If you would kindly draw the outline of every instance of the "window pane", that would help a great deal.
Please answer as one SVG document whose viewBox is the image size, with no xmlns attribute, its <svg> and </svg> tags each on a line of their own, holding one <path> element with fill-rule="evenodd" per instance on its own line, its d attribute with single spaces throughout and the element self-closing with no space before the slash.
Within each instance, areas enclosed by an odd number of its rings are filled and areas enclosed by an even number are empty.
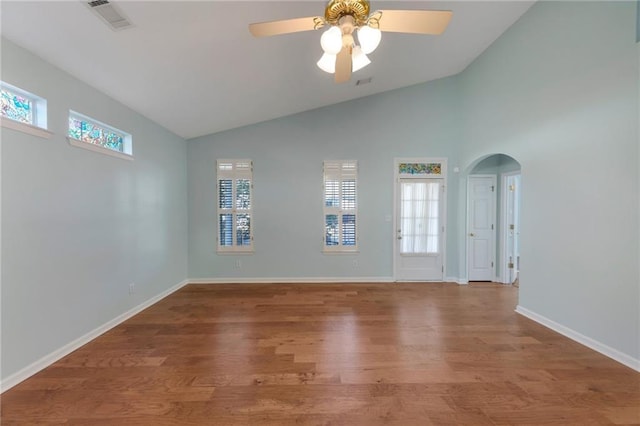
<svg viewBox="0 0 640 426">
<path fill-rule="evenodd" d="M 238 179 L 236 185 L 236 208 L 245 210 L 251 208 L 250 197 L 250 188 L 251 190 L 250 180 L 246 179 Z"/>
<path fill-rule="evenodd" d="M 218 185 L 219 189 L 219 208 L 230 209 L 233 207 L 232 201 L 233 199 L 232 188 L 232 179 L 220 179 Z"/>
<path fill-rule="evenodd" d="M 403 182 L 401 189 L 401 216 L 400 220 L 401 228 L 401 253 L 439 253 L 439 183 L 423 182 Z"/>
<path fill-rule="evenodd" d="M 75 139 L 80 140 L 82 140 L 82 121 L 77 119 L 73 117 L 69 117 L 69 132 L 68 136 Z"/>
<path fill-rule="evenodd" d="M 342 244 L 346 246 L 355 246 L 356 240 L 356 215 L 342 215 Z"/>
<path fill-rule="evenodd" d="M 233 231 L 232 214 L 219 214 L 219 236 L 220 246 L 233 246 Z"/>
<path fill-rule="evenodd" d="M 0 90 L 1 108 L 1 115 L 8 118 L 21 122 L 29 124 L 33 124 L 33 106 L 31 100 L 28 99 L 11 92 L 5 89 Z"/>
<path fill-rule="evenodd" d="M 356 206 L 356 182 L 354 178 L 350 180 L 344 180 L 342 183 L 342 208 L 345 210 L 355 210 Z"/>
<path fill-rule="evenodd" d="M 251 245 L 250 234 L 250 214 L 238 214 L 236 220 L 236 231 L 237 245 L 243 246 L 244 245 Z"/>
<path fill-rule="evenodd" d="M 97 124 L 77 117 L 69 116 L 69 125 L 68 136 L 78 140 L 100 146 L 112 150 L 120 152 L 124 152 L 124 136 L 104 128 Z"/>
<path fill-rule="evenodd" d="M 339 194 L 339 180 L 325 180 L 325 207 L 339 207 L 340 203 Z"/>
<path fill-rule="evenodd" d="M 339 245 L 339 230 L 338 215 L 325 215 L 325 245 L 330 246 Z"/>
</svg>

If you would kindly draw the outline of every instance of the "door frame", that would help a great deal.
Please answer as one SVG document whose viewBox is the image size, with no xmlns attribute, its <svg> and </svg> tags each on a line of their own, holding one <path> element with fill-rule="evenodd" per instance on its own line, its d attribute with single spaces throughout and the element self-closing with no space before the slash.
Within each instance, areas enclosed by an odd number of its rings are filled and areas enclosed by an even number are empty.
<svg viewBox="0 0 640 426">
<path fill-rule="evenodd" d="M 496 278 L 497 249 L 497 241 L 496 226 L 498 221 L 496 216 L 497 212 L 497 194 L 498 186 L 496 174 L 471 174 L 467 176 L 466 207 L 465 232 L 464 239 L 465 237 L 466 260 L 466 270 L 467 282 L 471 281 L 469 274 L 471 258 L 470 255 L 470 244 L 469 235 L 470 231 L 469 227 L 470 219 L 470 205 L 469 201 L 470 197 L 470 183 L 471 179 L 476 177 L 481 178 L 486 178 L 490 177 L 494 178 L 495 183 L 493 211 L 494 215 L 494 228 L 492 234 L 492 254 L 494 258 L 492 269 L 492 281 L 496 283 L 497 277 Z"/>
<path fill-rule="evenodd" d="M 509 260 L 507 254 L 508 229 L 507 210 L 508 209 L 507 200 L 508 185 L 507 182 L 509 177 L 517 176 L 521 176 L 521 170 L 502 173 L 501 176 L 501 191 L 500 214 L 500 239 L 499 256 L 501 263 L 501 273 L 499 279 L 502 284 L 512 284 L 508 277 L 508 266 Z M 518 198 L 521 196 L 521 188 L 517 188 Z M 514 259 L 514 263 L 518 263 L 518 259 Z M 521 185 L 521 177 L 520 179 L 520 187 Z M 518 214 L 520 213 L 518 209 Z"/>
<path fill-rule="evenodd" d="M 398 254 L 398 245 L 396 239 L 396 235 L 398 227 L 398 219 L 397 214 L 398 208 L 397 204 L 398 200 L 398 189 L 400 178 L 413 178 L 442 179 L 443 193 L 442 218 L 441 222 L 442 242 L 441 248 L 442 256 L 442 280 L 433 282 L 441 282 L 446 281 L 445 275 L 447 270 L 446 248 L 447 232 L 447 207 L 448 203 L 447 188 L 447 175 L 448 171 L 447 162 L 448 159 L 444 157 L 401 157 L 399 158 L 394 158 L 393 198 L 392 205 L 393 212 L 392 217 L 392 227 L 391 240 L 393 245 L 392 250 L 393 278 L 393 282 L 398 282 L 397 265 L 396 259 Z M 440 163 L 441 167 L 441 174 L 425 174 L 409 175 L 401 174 L 398 166 L 402 163 Z"/>
</svg>

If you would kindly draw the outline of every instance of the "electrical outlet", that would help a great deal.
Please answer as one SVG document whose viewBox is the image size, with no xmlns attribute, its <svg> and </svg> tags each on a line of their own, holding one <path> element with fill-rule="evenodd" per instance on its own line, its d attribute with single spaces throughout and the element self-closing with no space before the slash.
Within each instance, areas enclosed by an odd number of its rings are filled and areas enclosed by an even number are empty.
<svg viewBox="0 0 640 426">
<path fill-rule="evenodd" d="M 240 269 L 242 265 L 240 258 L 239 260 L 238 258 L 235 262 L 235 267 L 236 269 Z"/>
<path fill-rule="evenodd" d="M 359 267 L 358 266 L 358 260 L 356 259 L 355 258 L 352 262 L 352 266 L 355 268 Z"/>
<path fill-rule="evenodd" d="M 129 294 L 131 295 L 135 294 L 135 283 L 133 282 L 129 284 Z"/>
</svg>

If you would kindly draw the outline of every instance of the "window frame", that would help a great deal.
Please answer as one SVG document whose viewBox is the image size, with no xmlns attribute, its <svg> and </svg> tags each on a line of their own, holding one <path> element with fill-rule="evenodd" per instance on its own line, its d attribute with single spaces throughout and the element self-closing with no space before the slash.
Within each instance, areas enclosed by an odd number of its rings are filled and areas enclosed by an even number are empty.
<svg viewBox="0 0 640 426">
<path fill-rule="evenodd" d="M 357 160 L 325 160 L 323 163 L 323 184 L 322 203 L 323 207 L 322 226 L 322 252 L 326 254 L 342 254 L 357 253 L 359 250 L 359 225 L 358 202 L 358 170 L 359 166 Z M 336 215 L 338 219 L 338 240 L 336 245 L 327 245 L 327 216 Z M 354 230 L 355 236 L 353 245 L 344 244 L 343 232 L 344 216 L 354 216 L 355 220 Z M 348 180 L 354 180 L 354 189 L 353 200 L 347 200 L 353 203 L 353 208 L 344 208 L 345 198 L 343 194 L 344 182 Z M 327 181 L 337 181 L 338 199 L 337 205 L 327 205 Z"/>
<path fill-rule="evenodd" d="M 254 216 L 253 211 L 254 197 L 253 192 L 254 188 L 253 175 L 253 162 L 249 159 L 217 159 L 216 164 L 216 251 L 219 254 L 254 254 Z M 237 235 L 237 215 L 249 214 L 249 245 L 239 245 Z M 232 245 L 221 245 L 221 215 L 231 215 L 232 219 Z M 249 208 L 239 208 L 237 205 L 238 200 L 237 193 L 237 183 L 241 180 L 249 180 Z M 231 180 L 231 208 L 221 207 L 220 184 L 221 180 Z"/>
<path fill-rule="evenodd" d="M 67 139 L 71 145 L 77 147 L 108 155 L 127 160 L 133 160 L 133 146 L 132 135 L 119 129 L 73 110 L 69 110 L 67 122 Z M 71 128 L 70 123 L 71 119 L 74 119 L 90 123 L 95 126 L 113 133 L 123 138 L 123 151 L 120 151 L 95 144 L 78 139 L 70 135 Z"/>
<path fill-rule="evenodd" d="M 32 118 L 30 123 L 26 123 L 4 115 L 0 115 L 0 126 L 8 128 L 32 135 L 44 138 L 49 138 L 54 134 L 48 130 L 47 123 L 48 114 L 47 107 L 47 100 L 30 92 L 0 80 L 0 88 L 12 94 L 20 96 L 28 100 L 31 104 Z"/>
</svg>

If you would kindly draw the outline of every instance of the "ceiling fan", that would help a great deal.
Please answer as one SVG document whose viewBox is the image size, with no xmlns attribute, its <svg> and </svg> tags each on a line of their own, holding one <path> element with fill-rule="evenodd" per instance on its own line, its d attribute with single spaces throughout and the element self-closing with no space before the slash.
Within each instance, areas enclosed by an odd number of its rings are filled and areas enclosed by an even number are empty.
<svg viewBox="0 0 640 426">
<path fill-rule="evenodd" d="M 328 26 L 330 28 L 321 35 L 321 43 L 324 53 L 317 65 L 326 72 L 335 74 L 335 83 L 341 83 L 348 81 L 352 73 L 371 63 L 366 54 L 374 52 L 381 39 L 381 31 L 438 35 L 444 32 L 452 16 L 452 11 L 426 10 L 379 10 L 370 14 L 369 0 L 330 0 L 325 9 L 324 17 L 316 16 L 249 24 L 249 30 L 253 36 L 261 37 L 315 30 Z M 356 29 L 359 45 L 355 44 L 354 35 Z"/>
</svg>

